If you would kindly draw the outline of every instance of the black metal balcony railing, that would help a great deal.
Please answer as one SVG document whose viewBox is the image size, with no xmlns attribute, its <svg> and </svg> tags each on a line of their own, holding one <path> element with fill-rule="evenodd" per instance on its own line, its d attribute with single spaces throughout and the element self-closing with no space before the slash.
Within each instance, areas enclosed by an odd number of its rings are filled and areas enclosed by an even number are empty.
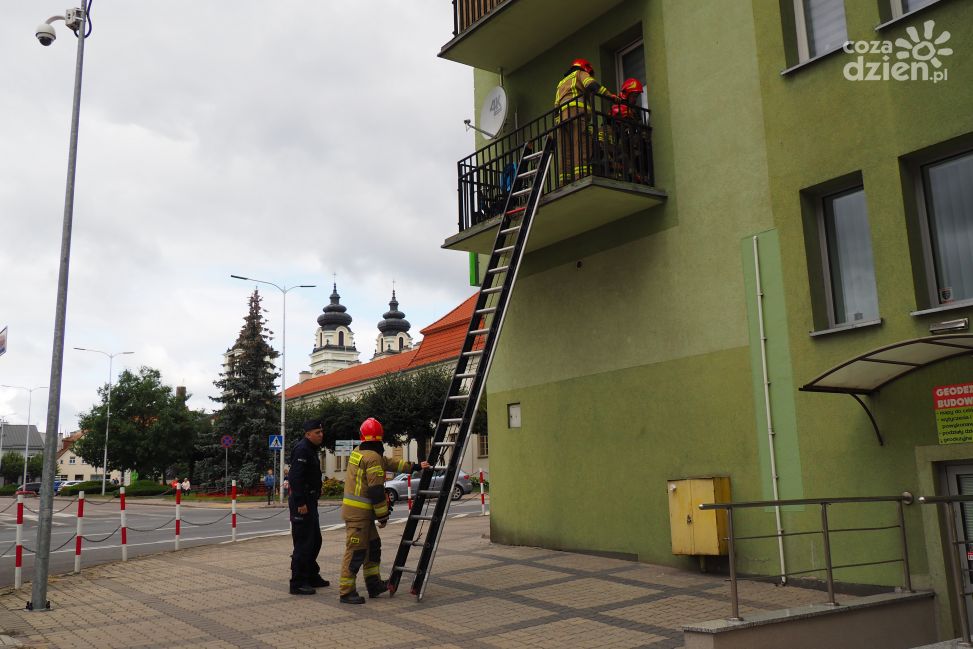
<svg viewBox="0 0 973 649">
<path fill-rule="evenodd" d="M 467 29 L 478 20 L 489 13 L 505 0 L 453 0 L 454 12 L 454 26 L 453 35 L 456 36 Z"/>
<path fill-rule="evenodd" d="M 620 106 L 601 96 L 585 99 L 588 109 L 569 108 L 555 109 L 494 141 L 458 162 L 459 232 L 499 214 L 516 176 L 516 166 L 521 147 L 534 142 L 538 148 L 544 135 L 553 133 L 558 145 L 543 192 L 548 194 L 583 178 L 591 176 L 654 187 L 650 116 L 650 111 L 636 106 Z"/>
</svg>

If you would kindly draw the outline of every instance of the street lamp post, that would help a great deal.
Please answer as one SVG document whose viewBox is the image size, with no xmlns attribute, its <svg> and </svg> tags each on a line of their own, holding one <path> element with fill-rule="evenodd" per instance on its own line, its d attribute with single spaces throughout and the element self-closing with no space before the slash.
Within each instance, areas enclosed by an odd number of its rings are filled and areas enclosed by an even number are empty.
<svg viewBox="0 0 973 649">
<path fill-rule="evenodd" d="M 24 390 L 28 393 L 28 400 L 27 421 L 25 433 L 24 462 L 24 468 L 22 485 L 27 483 L 27 465 L 29 449 L 29 439 L 32 396 L 33 391 L 41 389 L 47 389 L 47 386 L 38 386 L 33 388 L 29 388 L 22 386 L 4 385 L 0 385 L 0 387 Z M 45 441 L 45 452 L 46 450 L 46 439 Z"/>
<path fill-rule="evenodd" d="M 103 460 L 103 474 L 101 495 L 104 496 L 106 492 L 107 464 L 109 427 L 110 422 L 111 406 L 111 398 L 113 375 L 112 366 L 114 357 L 121 355 L 132 354 L 135 352 L 127 351 L 110 353 L 100 350 L 76 347 L 75 350 L 99 353 L 105 355 L 109 360 L 109 372 L 108 389 L 106 405 L 107 410 L 106 415 L 105 442 Z"/>
<path fill-rule="evenodd" d="M 283 287 L 271 282 L 231 274 L 232 278 L 264 284 L 272 286 L 280 291 L 283 297 L 282 314 L 281 385 L 280 425 L 281 447 L 279 469 L 279 493 L 280 503 L 284 502 L 284 452 L 286 448 L 286 430 L 285 426 L 286 400 L 285 394 L 286 388 L 286 296 L 289 291 L 298 288 L 313 288 L 317 285 L 299 285 L 288 287 L 284 285 Z"/>
<path fill-rule="evenodd" d="M 62 20 L 77 36 L 75 72 L 63 219 L 51 365 L 50 392 L 48 404 L 45 450 L 35 550 L 34 576 L 32 582 L 32 593 L 28 608 L 37 611 L 46 610 L 53 509 L 53 476 L 56 469 L 55 459 L 61 391 L 71 239 L 73 215 L 84 47 L 90 25 L 89 9 L 91 0 L 82 0 L 80 7 L 68 10 L 64 16 L 53 16 L 39 26 L 36 35 L 42 45 L 49 45 L 55 40 L 52 23 Z"/>
</svg>

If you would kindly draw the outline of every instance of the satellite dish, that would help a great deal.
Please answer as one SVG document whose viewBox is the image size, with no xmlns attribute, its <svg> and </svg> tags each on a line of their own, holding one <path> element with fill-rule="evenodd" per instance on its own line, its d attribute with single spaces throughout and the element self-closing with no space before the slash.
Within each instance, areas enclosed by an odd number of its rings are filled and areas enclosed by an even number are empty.
<svg viewBox="0 0 973 649">
<path fill-rule="evenodd" d="M 488 94 L 481 106 L 478 131 L 491 139 L 497 136 L 504 126 L 507 114 L 507 100 L 505 90 L 500 86 L 495 86 Z"/>
</svg>

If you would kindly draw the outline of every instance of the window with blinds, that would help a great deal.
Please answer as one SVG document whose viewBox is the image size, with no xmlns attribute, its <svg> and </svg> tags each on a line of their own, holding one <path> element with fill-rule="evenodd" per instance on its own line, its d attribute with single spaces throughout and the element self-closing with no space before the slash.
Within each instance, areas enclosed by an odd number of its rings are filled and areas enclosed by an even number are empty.
<svg viewBox="0 0 973 649">
<path fill-rule="evenodd" d="M 800 61 L 805 61 L 837 49 L 847 41 L 847 30 L 844 5 L 844 0 L 794 0 L 795 22 L 797 30 L 798 52 Z"/>
<path fill-rule="evenodd" d="M 834 326 L 878 319 L 879 314 L 875 272 L 864 188 L 858 187 L 848 191 L 825 197 L 823 206 L 824 254 L 827 260 L 826 269 L 830 291 L 830 324 Z"/>
<path fill-rule="evenodd" d="M 930 254 L 935 273 L 936 291 L 939 304 L 948 304 L 956 301 L 973 299 L 973 150 L 963 154 L 924 166 L 922 176 L 928 222 Z"/>
</svg>

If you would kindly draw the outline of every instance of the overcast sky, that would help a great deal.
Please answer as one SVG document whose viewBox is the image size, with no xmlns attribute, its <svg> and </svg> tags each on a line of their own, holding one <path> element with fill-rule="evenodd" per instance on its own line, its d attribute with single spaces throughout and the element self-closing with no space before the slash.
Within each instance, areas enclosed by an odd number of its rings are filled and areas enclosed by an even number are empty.
<svg viewBox="0 0 973 649">
<path fill-rule="evenodd" d="M 451 3 L 446 0 L 299 1 L 95 0 L 92 6 L 93 33 L 86 42 L 60 422 L 60 432 L 75 430 L 78 414 L 90 408 L 108 377 L 107 357 L 73 350 L 74 346 L 136 353 L 115 359 L 115 371 L 147 365 L 161 370 L 166 384 L 188 386 L 191 407 L 210 410 L 223 354 L 238 334 L 253 284 L 229 278 L 230 273 L 286 284 L 318 284 L 290 292 L 287 301 L 287 384 L 308 366 L 317 316 L 328 301 L 334 272 L 364 362 L 373 354 L 376 324 L 387 309 L 393 283 L 414 334 L 469 296 L 466 254 L 438 248 L 456 230 L 456 161 L 472 151 L 473 141 L 462 121 L 473 116 L 471 69 L 435 56 L 452 31 Z M 0 383 L 31 387 L 49 384 L 76 40 L 60 22 L 55 44 L 41 48 L 34 36 L 37 24 L 69 6 L 66 0 L 4 0 L 0 32 L 0 327 L 9 326 L 8 352 L 0 358 Z M 27 419 L 27 393 L 0 388 L 0 415 L 17 424 Z M 281 294 L 273 288 L 262 292 L 275 347 L 280 351 Z M 34 391 L 30 421 L 46 430 L 47 390 Z"/>
</svg>

